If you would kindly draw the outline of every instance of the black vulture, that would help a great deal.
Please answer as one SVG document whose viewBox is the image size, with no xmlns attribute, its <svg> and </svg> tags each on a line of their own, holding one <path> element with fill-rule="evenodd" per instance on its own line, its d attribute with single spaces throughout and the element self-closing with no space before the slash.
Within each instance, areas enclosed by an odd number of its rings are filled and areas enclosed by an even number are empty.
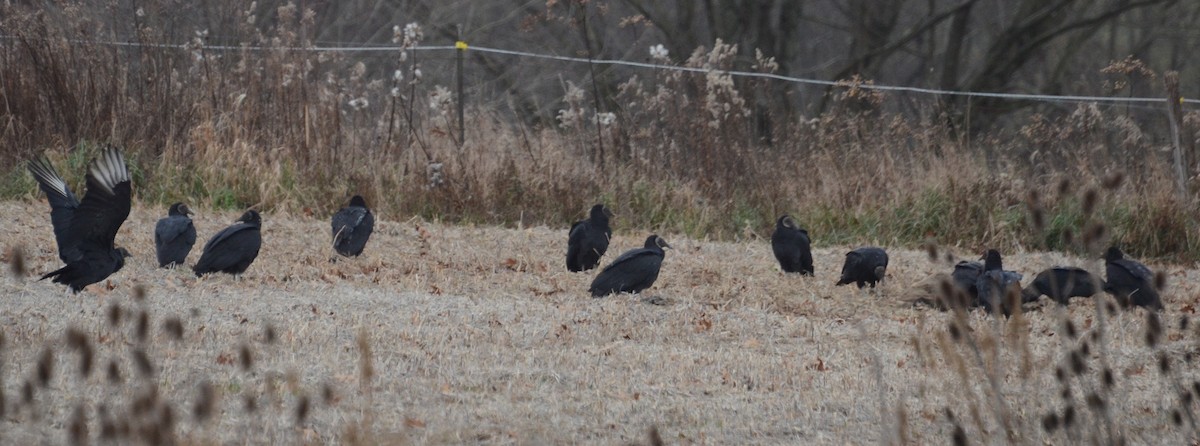
<svg viewBox="0 0 1200 446">
<path fill-rule="evenodd" d="M 196 230 L 190 217 L 193 213 L 184 203 L 173 203 L 168 210 L 168 216 L 158 220 L 155 230 L 155 241 L 157 258 L 160 267 L 167 267 L 183 265 L 197 238 Z"/>
<path fill-rule="evenodd" d="M 63 179 L 44 156 L 39 157 L 28 161 L 27 168 L 39 184 L 40 189 L 46 194 L 51 208 L 51 221 L 60 258 L 64 263 L 68 263 L 79 258 L 79 253 L 68 236 L 73 217 L 80 204 Z"/>
<path fill-rule="evenodd" d="M 45 160 L 30 163 L 30 169 L 48 194 L 52 205 L 52 220 L 59 243 L 60 257 L 67 258 L 65 266 L 45 275 L 40 279 L 53 278 L 54 282 L 68 285 L 73 292 L 77 293 L 88 285 L 102 281 L 123 267 L 125 258 L 130 256 L 126 249 L 114 247 L 115 236 L 130 213 L 131 205 L 131 184 L 128 169 L 120 152 L 112 147 L 108 147 L 90 164 L 86 178 L 87 191 L 82 201 L 71 211 L 70 206 L 74 199 L 62 181 L 52 169 Z"/>
<path fill-rule="evenodd" d="M 1020 280 L 1024 277 L 1017 272 L 1003 270 L 1002 258 L 999 252 L 993 248 L 984 252 L 984 269 L 977 279 L 976 284 L 978 295 L 978 302 L 989 314 L 999 309 L 1005 316 L 1009 315 L 1021 305 L 1020 298 Z"/>
<path fill-rule="evenodd" d="M 1086 270 L 1077 267 L 1055 266 L 1040 272 L 1029 286 L 1022 291 L 1022 302 L 1034 302 L 1043 295 L 1047 295 L 1055 301 L 1063 305 L 1068 305 L 1070 297 L 1090 297 L 1098 293 L 1101 289 L 1101 283 L 1100 279 Z"/>
<path fill-rule="evenodd" d="M 1123 253 L 1117 246 L 1109 247 L 1105 254 L 1107 281 L 1103 290 L 1110 293 L 1124 306 L 1140 306 L 1155 310 L 1164 309 L 1158 291 L 1153 287 L 1154 279 L 1153 274 L 1146 266 L 1139 262 L 1125 258 Z"/>
<path fill-rule="evenodd" d="M 969 308 L 979 306 L 977 283 L 979 276 L 984 272 L 984 266 L 982 262 L 964 260 L 957 263 L 951 275 L 952 281 L 956 288 L 962 292 L 962 296 L 965 296 L 964 302 L 955 302 L 955 306 L 963 308 Z"/>
<path fill-rule="evenodd" d="M 194 273 L 198 276 L 214 272 L 223 272 L 236 275 L 243 273 L 256 258 L 261 247 L 261 218 L 258 212 L 254 210 L 247 210 L 236 223 L 222 230 L 211 238 L 204 247 L 203 252 L 199 260 L 193 268 Z"/>
<path fill-rule="evenodd" d="M 835 284 L 839 286 L 855 282 L 860 290 L 866 284 L 870 284 L 871 288 L 875 288 L 877 282 L 882 281 L 885 275 L 888 262 L 888 257 L 884 249 L 876 247 L 861 247 L 847 253 L 840 280 Z"/>
<path fill-rule="evenodd" d="M 610 294 L 623 292 L 636 293 L 648 288 L 657 280 L 665 253 L 662 249 L 671 247 L 664 239 L 656 235 L 651 235 L 646 240 L 643 248 L 631 250 L 624 253 L 601 271 L 593 281 L 589 290 L 594 297 L 602 297 Z"/>
<path fill-rule="evenodd" d="M 790 215 L 782 215 L 777 221 L 776 227 L 771 239 L 774 254 L 784 272 L 791 273 L 799 273 L 803 275 L 814 275 L 813 261 L 810 248 L 810 239 L 806 230 L 800 227 Z"/>
<path fill-rule="evenodd" d="M 342 256 L 349 257 L 361 255 L 369 238 L 373 231 L 374 217 L 363 198 L 358 195 L 351 197 L 349 205 L 339 210 L 332 218 L 332 232 L 335 251 Z"/>
<path fill-rule="evenodd" d="M 614 213 L 602 204 L 596 204 L 590 209 L 589 219 L 577 221 L 570 227 L 566 259 L 567 269 L 572 272 L 584 271 L 592 269 L 599 265 L 600 258 L 606 253 L 612 232 L 608 221 Z"/>
</svg>

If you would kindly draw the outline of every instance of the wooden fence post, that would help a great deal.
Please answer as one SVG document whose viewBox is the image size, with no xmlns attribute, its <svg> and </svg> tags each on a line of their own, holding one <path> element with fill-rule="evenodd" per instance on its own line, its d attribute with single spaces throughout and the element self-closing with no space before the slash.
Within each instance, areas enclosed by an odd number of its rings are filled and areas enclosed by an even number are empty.
<svg viewBox="0 0 1200 446">
<path fill-rule="evenodd" d="M 1189 200 L 1187 182 L 1189 170 L 1185 165 L 1182 150 L 1182 99 L 1179 87 L 1179 73 L 1175 71 L 1170 71 L 1164 74 L 1164 80 L 1167 96 L 1168 114 L 1171 132 L 1175 168 L 1177 179 L 1177 184 L 1181 199 Z"/>
</svg>

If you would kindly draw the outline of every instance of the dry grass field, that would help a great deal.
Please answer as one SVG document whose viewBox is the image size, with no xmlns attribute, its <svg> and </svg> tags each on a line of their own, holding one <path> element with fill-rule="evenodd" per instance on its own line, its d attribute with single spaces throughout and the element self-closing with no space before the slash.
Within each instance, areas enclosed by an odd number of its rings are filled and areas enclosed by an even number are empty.
<svg viewBox="0 0 1200 446">
<path fill-rule="evenodd" d="M 1148 347 L 1146 312 L 1109 312 L 1082 298 L 1064 310 L 1047 304 L 1006 322 L 976 312 L 964 316 L 969 329 L 947 330 L 955 315 L 904 303 L 918 280 L 951 267 L 921 251 L 892 250 L 888 281 L 875 293 L 834 286 L 846 246 L 823 246 L 815 250 L 816 278 L 780 274 L 767 241 L 717 242 L 663 234 L 670 244 L 658 283 L 643 296 L 590 297 L 586 292 L 593 273 L 567 273 L 563 264 L 566 229 L 453 226 L 384 214 L 363 258 L 332 261 L 327 215 L 264 214 L 264 249 L 244 277 L 213 276 L 197 279 L 187 270 L 155 269 L 151 227 L 166 210 L 136 204 L 117 239 L 136 256 L 106 283 L 73 296 L 62 286 L 33 279 L 59 266 L 44 202 L 3 202 L 5 263 L 12 266 L 15 247 L 24 251 L 25 274 L 1 278 L 0 444 L 40 444 L 117 439 L 116 443 L 172 439 L 184 444 L 348 443 L 650 444 L 653 426 L 666 444 L 945 444 L 961 429 L 969 443 L 1059 444 L 1123 439 L 1131 443 L 1185 444 L 1196 441 L 1194 366 L 1200 324 L 1180 325 L 1196 308 L 1198 274 L 1191 266 L 1149 265 L 1168 273 L 1162 334 Z M 1099 261 L 1031 252 L 1006 256 L 1006 267 L 1027 275 L 1054 264 L 1077 264 L 1097 271 Z M 195 220 L 201 238 L 188 260 L 194 262 L 204 241 L 239 214 L 199 210 Z M 639 245 L 647 234 L 626 232 L 618 216 L 618 232 L 604 261 Z M 951 248 L 960 257 L 978 257 L 972 250 Z M 1112 371 L 1113 385 L 1104 385 L 1105 369 Z"/>
</svg>

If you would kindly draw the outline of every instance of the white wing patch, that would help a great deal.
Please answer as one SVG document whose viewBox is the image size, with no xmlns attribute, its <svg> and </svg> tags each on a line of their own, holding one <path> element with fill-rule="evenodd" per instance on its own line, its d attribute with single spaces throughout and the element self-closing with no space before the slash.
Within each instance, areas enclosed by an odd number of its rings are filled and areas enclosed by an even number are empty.
<svg viewBox="0 0 1200 446">
<path fill-rule="evenodd" d="M 112 189 L 117 184 L 125 181 L 129 181 L 129 173 L 122 155 L 117 149 L 110 147 L 105 149 L 104 153 L 93 162 L 89 170 L 89 174 L 96 179 L 98 184 L 110 195 L 114 194 Z"/>
</svg>

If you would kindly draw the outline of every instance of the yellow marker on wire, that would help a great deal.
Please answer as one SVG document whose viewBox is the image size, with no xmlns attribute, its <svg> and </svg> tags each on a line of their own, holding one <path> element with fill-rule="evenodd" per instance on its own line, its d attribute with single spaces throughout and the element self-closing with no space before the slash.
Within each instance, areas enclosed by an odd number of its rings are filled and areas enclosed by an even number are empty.
<svg viewBox="0 0 1200 446">
<path fill-rule="evenodd" d="M 464 50 L 464 51 L 468 49 L 468 44 L 464 41 L 458 40 L 455 44 L 455 48 L 458 50 Z"/>
</svg>

